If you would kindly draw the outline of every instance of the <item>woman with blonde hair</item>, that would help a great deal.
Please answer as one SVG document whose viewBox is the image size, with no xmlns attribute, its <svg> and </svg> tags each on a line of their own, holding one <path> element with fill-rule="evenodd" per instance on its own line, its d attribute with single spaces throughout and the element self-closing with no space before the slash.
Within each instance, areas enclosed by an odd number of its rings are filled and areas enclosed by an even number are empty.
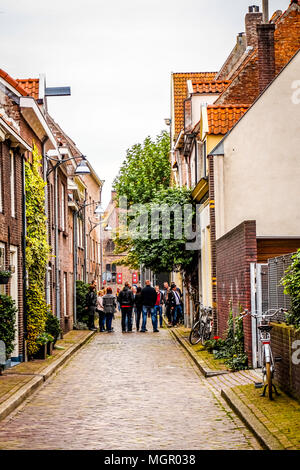
<svg viewBox="0 0 300 470">
<path fill-rule="evenodd" d="M 103 304 L 103 297 L 104 293 L 102 289 L 98 292 L 97 301 L 97 309 L 96 309 L 99 316 L 99 331 L 101 332 L 105 332 L 105 314 Z"/>
</svg>

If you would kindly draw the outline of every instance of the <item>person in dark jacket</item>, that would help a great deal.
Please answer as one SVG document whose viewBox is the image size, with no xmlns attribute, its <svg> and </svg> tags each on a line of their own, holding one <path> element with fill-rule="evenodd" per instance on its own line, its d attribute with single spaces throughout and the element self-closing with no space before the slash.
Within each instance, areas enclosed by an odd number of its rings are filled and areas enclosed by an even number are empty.
<svg viewBox="0 0 300 470">
<path fill-rule="evenodd" d="M 122 291 L 120 293 L 118 297 L 118 301 L 120 305 L 121 309 L 121 313 L 122 317 L 121 321 L 122 331 L 123 333 L 128 332 L 132 332 L 132 313 L 134 301 L 134 297 L 133 293 L 129 287 L 129 283 L 127 281 Z M 126 329 L 127 326 L 127 331 Z"/>
<path fill-rule="evenodd" d="M 155 286 L 155 292 L 156 290 L 157 297 L 155 305 L 155 309 L 156 315 L 159 315 L 160 324 L 160 328 L 164 327 L 163 326 L 162 308 L 163 302 L 163 292 L 161 291 L 160 290 L 158 285 Z"/>
<path fill-rule="evenodd" d="M 113 316 L 115 312 L 117 305 L 116 297 L 112 294 L 112 289 L 108 286 L 106 295 L 104 295 L 102 299 L 103 307 L 106 318 L 106 329 L 108 333 L 113 332 L 112 323 Z"/>
<path fill-rule="evenodd" d="M 143 307 L 142 309 L 143 317 L 141 332 L 146 332 L 147 313 L 150 311 L 152 320 L 153 332 L 160 332 L 157 328 L 157 317 L 156 312 L 154 307 L 157 299 L 157 295 L 155 289 L 151 285 L 150 281 L 148 279 L 146 282 L 146 286 L 142 289 L 141 294 L 141 299 Z"/>
<path fill-rule="evenodd" d="M 93 282 L 89 287 L 89 290 L 86 296 L 86 308 L 88 311 L 88 326 L 90 330 L 95 331 L 97 330 L 94 323 L 95 317 L 95 313 L 97 305 L 97 297 L 96 286 Z"/>
<path fill-rule="evenodd" d="M 141 316 L 142 312 L 142 302 L 141 291 L 142 291 L 141 287 L 137 287 L 134 303 L 135 315 L 136 326 L 136 330 L 139 331 L 140 325 Z"/>
<path fill-rule="evenodd" d="M 171 291 L 168 297 L 172 315 L 172 323 L 173 327 L 177 327 L 178 322 L 182 315 L 183 309 L 182 311 L 181 292 L 179 288 L 178 289 L 175 283 L 171 283 Z"/>
</svg>

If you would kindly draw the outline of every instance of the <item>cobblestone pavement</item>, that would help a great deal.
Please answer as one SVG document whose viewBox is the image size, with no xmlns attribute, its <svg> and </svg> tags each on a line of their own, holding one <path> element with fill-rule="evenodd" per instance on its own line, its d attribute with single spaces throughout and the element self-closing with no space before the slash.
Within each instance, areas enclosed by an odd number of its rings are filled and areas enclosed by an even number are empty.
<svg viewBox="0 0 300 470">
<path fill-rule="evenodd" d="M 153 334 L 149 324 L 147 333 L 121 333 L 118 318 L 114 322 L 115 334 L 99 333 L 62 368 L 19 408 L 0 423 L 0 449 L 147 449 L 151 450 L 242 449 L 259 449 L 257 441 L 227 406 L 218 393 L 200 374 L 188 356 L 165 329 Z"/>
</svg>

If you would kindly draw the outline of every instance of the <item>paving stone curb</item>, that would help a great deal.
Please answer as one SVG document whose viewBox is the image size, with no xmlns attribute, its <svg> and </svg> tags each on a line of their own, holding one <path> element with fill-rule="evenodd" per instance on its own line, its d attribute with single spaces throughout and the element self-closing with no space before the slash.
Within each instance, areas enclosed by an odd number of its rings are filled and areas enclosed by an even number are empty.
<svg viewBox="0 0 300 470">
<path fill-rule="evenodd" d="M 252 412 L 232 390 L 228 388 L 221 390 L 221 395 L 232 409 L 252 432 L 263 447 L 268 450 L 284 450 L 284 448 L 280 442 L 274 437 Z"/>
<path fill-rule="evenodd" d="M 38 373 L 38 375 L 33 377 L 30 381 L 23 386 L 12 396 L 3 402 L 0 406 L 0 421 L 6 417 L 15 409 L 26 399 L 31 395 L 60 367 L 76 352 L 84 345 L 95 335 L 95 331 L 91 331 L 87 336 L 77 343 L 72 346 L 64 353 L 50 365 Z"/>
<path fill-rule="evenodd" d="M 197 354 L 194 351 L 187 343 L 187 342 L 182 339 L 175 329 L 168 328 L 168 329 L 171 334 L 184 348 L 188 353 L 197 366 L 201 372 L 205 377 L 210 377 L 227 374 L 230 372 L 228 371 L 218 370 L 214 370 L 208 369 L 205 362 L 198 358 Z"/>
</svg>

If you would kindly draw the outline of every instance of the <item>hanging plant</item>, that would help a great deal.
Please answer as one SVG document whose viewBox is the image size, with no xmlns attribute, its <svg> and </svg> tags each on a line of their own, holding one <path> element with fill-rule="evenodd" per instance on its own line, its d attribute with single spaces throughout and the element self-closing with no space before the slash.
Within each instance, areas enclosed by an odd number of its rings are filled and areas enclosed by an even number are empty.
<svg viewBox="0 0 300 470">
<path fill-rule="evenodd" d="M 11 277 L 12 273 L 10 271 L 4 270 L 0 270 L 0 284 L 7 284 L 8 282 Z"/>
<path fill-rule="evenodd" d="M 35 144 L 33 144 L 32 164 L 25 162 L 25 182 L 26 204 L 27 235 L 26 238 L 26 267 L 28 275 L 28 288 L 26 293 L 27 313 L 27 338 L 28 352 L 29 356 L 33 355 L 40 349 L 36 339 L 45 332 L 45 328 L 48 308 L 45 299 L 45 288 L 44 288 L 46 269 L 51 248 L 47 241 L 47 219 L 45 215 L 45 196 L 44 189 L 46 184 L 43 179 L 40 172 L 41 164 L 41 157 Z"/>
</svg>

